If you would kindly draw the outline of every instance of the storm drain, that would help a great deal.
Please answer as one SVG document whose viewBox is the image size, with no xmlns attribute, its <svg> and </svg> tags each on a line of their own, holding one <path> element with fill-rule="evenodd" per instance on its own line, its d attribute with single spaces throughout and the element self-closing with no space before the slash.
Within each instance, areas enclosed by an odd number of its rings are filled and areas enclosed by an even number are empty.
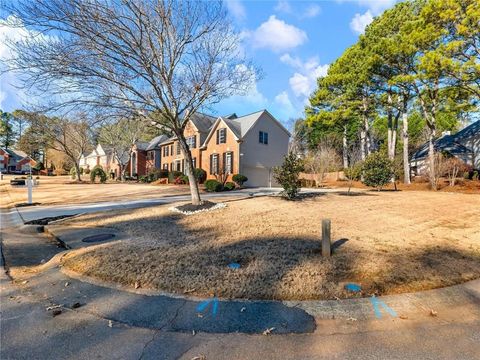
<svg viewBox="0 0 480 360">
<path fill-rule="evenodd" d="M 82 239 L 82 242 L 90 243 L 99 242 L 111 239 L 115 237 L 115 234 L 107 233 L 103 234 L 99 234 L 86 237 Z"/>
</svg>

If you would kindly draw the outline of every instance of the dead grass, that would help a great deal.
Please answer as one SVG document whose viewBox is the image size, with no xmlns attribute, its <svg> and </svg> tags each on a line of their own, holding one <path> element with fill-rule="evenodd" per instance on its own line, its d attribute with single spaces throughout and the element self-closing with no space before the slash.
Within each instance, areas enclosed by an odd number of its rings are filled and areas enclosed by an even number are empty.
<svg viewBox="0 0 480 360">
<path fill-rule="evenodd" d="M 357 196 L 346 196 L 339 194 L 324 194 L 294 203 L 277 198 L 263 198 L 230 202 L 225 209 L 189 216 L 171 213 L 166 206 L 105 214 L 92 214 L 70 220 L 71 224 L 89 226 L 112 226 L 129 234 L 132 239 L 91 248 L 87 251 L 69 254 L 64 260 L 64 266 L 86 275 L 133 286 L 138 281 L 142 287 L 203 296 L 216 295 L 228 298 L 283 299 L 326 299 L 355 296 L 344 291 L 344 284 L 351 281 L 362 285 L 363 294 L 390 294 L 436 288 L 463 282 L 480 276 L 480 197 L 476 195 L 424 192 L 367 192 Z M 322 218 L 331 218 L 334 240 L 348 239 L 329 260 L 322 258 L 320 252 L 320 226 Z M 237 262 L 242 265 L 239 270 L 228 269 L 227 264 Z"/>
<path fill-rule="evenodd" d="M 112 181 L 102 184 L 97 183 L 93 184 L 87 181 L 81 183 L 77 183 L 67 176 L 59 176 L 53 177 L 41 176 L 39 180 L 41 184 L 33 189 L 33 200 L 44 205 L 83 203 L 108 201 L 123 200 L 135 200 L 157 198 L 161 196 L 189 194 L 189 188 L 172 185 L 153 186 L 149 184 L 133 183 L 123 183 Z M 9 181 L 15 176 L 5 175 L 3 181 L 0 181 L 0 191 L 2 191 L 2 198 L 1 205 L 6 206 L 11 206 L 15 204 L 26 202 L 27 198 L 26 188 L 22 187 L 11 187 Z M 86 175 L 83 180 L 87 180 Z"/>
</svg>

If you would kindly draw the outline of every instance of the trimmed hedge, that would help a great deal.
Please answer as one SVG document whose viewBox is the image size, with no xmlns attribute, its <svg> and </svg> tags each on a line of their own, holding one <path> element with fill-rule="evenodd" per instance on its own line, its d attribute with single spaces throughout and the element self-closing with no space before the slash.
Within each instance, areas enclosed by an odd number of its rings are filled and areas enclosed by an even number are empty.
<svg viewBox="0 0 480 360">
<path fill-rule="evenodd" d="M 207 175 L 206 171 L 200 168 L 195 168 L 194 171 L 194 175 L 197 180 L 199 184 L 203 184 L 205 182 Z"/>
<path fill-rule="evenodd" d="M 101 165 L 96 165 L 92 170 L 90 173 L 90 179 L 92 183 L 94 183 L 97 176 L 100 178 L 100 182 L 103 183 L 105 183 L 107 179 L 107 176 Z"/>
<path fill-rule="evenodd" d="M 231 182 L 227 182 L 224 186 L 224 190 L 231 191 L 229 190 L 234 190 L 236 187 L 235 183 Z"/>
<path fill-rule="evenodd" d="M 205 181 L 205 186 L 207 191 L 212 192 L 219 192 L 223 190 L 223 186 L 219 181 L 212 179 Z"/>
<path fill-rule="evenodd" d="M 237 185 L 241 187 L 244 183 L 248 181 L 248 178 L 245 176 L 241 174 L 237 174 L 233 175 L 232 179 Z"/>
</svg>

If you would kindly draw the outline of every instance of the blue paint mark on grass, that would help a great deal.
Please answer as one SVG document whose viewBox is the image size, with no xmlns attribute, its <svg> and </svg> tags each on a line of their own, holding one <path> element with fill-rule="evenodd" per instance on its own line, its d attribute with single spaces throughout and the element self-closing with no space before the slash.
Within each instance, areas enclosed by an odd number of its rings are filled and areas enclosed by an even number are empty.
<svg viewBox="0 0 480 360">
<path fill-rule="evenodd" d="M 393 317 L 397 317 L 397 313 L 383 302 L 384 301 L 379 300 L 373 295 L 370 299 L 371 302 L 373 306 L 375 315 L 378 319 L 382 318 L 382 314 L 380 310 L 380 306 L 378 305 L 381 305 L 383 309 Z"/>
<path fill-rule="evenodd" d="M 196 307 L 197 312 L 204 312 L 210 304 L 211 302 L 212 304 L 212 313 L 215 317 L 218 311 L 219 302 L 217 298 L 215 297 L 216 298 L 206 300 L 197 305 L 197 309 Z"/>
<path fill-rule="evenodd" d="M 345 285 L 345 289 L 352 292 L 360 292 L 361 290 L 361 286 L 357 284 L 353 283 L 349 283 Z"/>
<path fill-rule="evenodd" d="M 238 263 L 234 262 L 229 264 L 228 263 L 228 267 L 231 269 L 238 269 L 242 266 Z"/>
</svg>

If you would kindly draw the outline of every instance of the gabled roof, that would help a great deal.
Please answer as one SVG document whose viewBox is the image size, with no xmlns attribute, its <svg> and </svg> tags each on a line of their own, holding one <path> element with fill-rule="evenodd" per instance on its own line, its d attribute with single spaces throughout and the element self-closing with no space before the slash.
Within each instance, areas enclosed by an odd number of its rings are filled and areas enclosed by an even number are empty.
<svg viewBox="0 0 480 360">
<path fill-rule="evenodd" d="M 168 139 L 168 136 L 166 135 L 159 135 L 151 140 L 148 144 L 146 148 L 147 152 L 148 150 L 152 150 L 159 146 L 161 143 Z"/>
<path fill-rule="evenodd" d="M 146 150 L 149 144 L 148 142 L 138 141 L 135 144 L 136 148 L 140 150 Z"/>
<path fill-rule="evenodd" d="M 6 152 L 17 161 L 20 159 L 22 159 L 28 156 L 26 153 L 20 150 L 13 149 L 9 148 L 10 149 L 5 149 Z"/>
<path fill-rule="evenodd" d="M 434 145 L 435 151 L 443 152 L 447 152 L 452 155 L 456 156 L 466 154 L 473 154 L 473 151 L 459 142 L 462 141 L 480 133 L 480 120 L 476 122 L 464 128 L 464 129 L 453 135 L 445 135 L 435 140 Z M 428 142 L 426 142 L 416 151 L 412 157 L 412 160 L 417 160 L 422 159 L 428 156 Z"/>
<path fill-rule="evenodd" d="M 213 124 L 215 123 L 216 119 L 215 117 L 198 112 L 192 116 L 191 121 L 200 133 L 208 133 L 210 130 Z"/>
</svg>

